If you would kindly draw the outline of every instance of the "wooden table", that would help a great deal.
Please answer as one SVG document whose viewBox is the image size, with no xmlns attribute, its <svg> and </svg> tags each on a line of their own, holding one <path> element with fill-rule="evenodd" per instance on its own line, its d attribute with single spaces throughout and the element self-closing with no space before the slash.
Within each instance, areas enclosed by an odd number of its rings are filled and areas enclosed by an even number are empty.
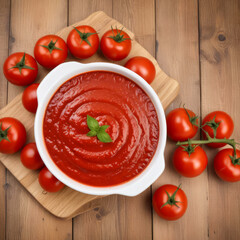
<svg viewBox="0 0 240 240">
<path fill-rule="evenodd" d="M 161 68 L 168 74 L 179 81 L 181 86 L 180 94 L 173 104 L 169 107 L 167 112 L 183 103 L 201 117 L 214 110 L 223 110 L 229 113 L 235 122 L 234 138 L 240 140 L 240 128 L 239 124 L 240 114 L 239 108 L 240 94 L 240 27 L 239 0 L 226 1 L 222 0 L 128 0 L 97 0 L 93 1 L 79 0 L 10 0 L 0 0 L 0 63 L 2 67 L 6 57 L 13 52 L 25 51 L 31 54 L 36 40 L 43 35 L 56 32 L 60 29 L 84 18 L 95 11 L 102 10 L 122 23 L 134 32 L 138 41 L 155 56 Z M 174 143 L 168 141 L 165 153 L 166 163 L 166 169 L 163 174 L 151 187 L 138 197 L 130 198 L 119 196 L 110 196 L 98 201 L 100 206 L 71 220 L 64 221 L 53 216 L 47 212 L 30 196 L 4 167 L 0 164 L 0 239 L 21 239 L 25 240 L 62 239 L 125 239 L 149 240 L 198 239 L 234 240 L 240 239 L 240 203 L 239 199 L 240 187 L 239 183 L 230 184 L 222 181 L 215 175 L 213 167 L 213 160 L 216 150 L 206 149 L 209 159 L 208 169 L 199 177 L 192 179 L 183 178 L 174 171 L 171 161 L 172 155 L 175 148 Z M 188 196 L 189 204 L 188 209 L 184 217 L 178 221 L 168 222 L 161 219 L 154 213 L 151 207 L 151 196 L 158 187 L 166 183 L 177 184 L 182 183 L 182 187 Z M 0 75 L 0 107 L 6 106 L 23 88 L 8 84 L 3 75 L 1 66 Z"/>
</svg>

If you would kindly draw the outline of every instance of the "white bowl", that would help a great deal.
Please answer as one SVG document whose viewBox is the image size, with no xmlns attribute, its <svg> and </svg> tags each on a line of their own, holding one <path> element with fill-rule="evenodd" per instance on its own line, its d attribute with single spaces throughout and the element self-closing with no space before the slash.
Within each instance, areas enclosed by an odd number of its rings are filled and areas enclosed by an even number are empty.
<svg viewBox="0 0 240 240">
<path fill-rule="evenodd" d="M 37 92 L 38 104 L 37 112 L 35 118 L 34 131 L 36 144 L 40 155 L 46 166 L 52 173 L 57 178 L 66 185 L 71 188 L 83 193 L 95 195 L 102 195 L 119 194 L 129 196 L 135 196 L 139 194 L 149 187 L 162 173 L 165 167 L 164 156 L 164 150 L 166 142 L 166 121 L 164 111 L 160 101 L 157 95 L 148 83 L 137 74 L 128 69 L 116 64 L 96 62 L 94 63 L 83 64 L 76 62 L 68 62 L 60 65 L 55 68 L 45 76 L 38 88 Z M 43 132 L 43 120 L 46 108 L 52 96 L 61 85 L 72 77 L 85 72 L 93 71 L 102 70 L 118 73 L 130 79 L 143 89 L 150 98 L 154 105 L 157 113 L 160 131 L 159 140 L 157 148 L 152 160 L 145 170 L 139 175 L 131 180 L 123 184 L 109 187 L 95 187 L 82 184 L 74 180 L 68 176 L 57 167 L 50 157 L 44 143 Z"/>
</svg>

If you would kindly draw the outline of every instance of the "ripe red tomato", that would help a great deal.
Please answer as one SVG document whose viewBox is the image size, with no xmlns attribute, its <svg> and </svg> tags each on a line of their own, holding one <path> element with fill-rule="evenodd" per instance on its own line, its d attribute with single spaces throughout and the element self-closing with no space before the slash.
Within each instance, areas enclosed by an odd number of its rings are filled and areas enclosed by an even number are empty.
<svg viewBox="0 0 240 240">
<path fill-rule="evenodd" d="M 198 127 L 196 126 L 198 123 L 198 117 L 190 110 L 182 108 L 177 108 L 168 113 L 167 118 L 166 116 L 167 126 L 167 133 L 170 138 L 175 141 L 184 141 L 194 137 L 196 135 Z"/>
<path fill-rule="evenodd" d="M 202 125 L 204 126 L 203 128 L 209 135 L 209 136 L 213 138 L 214 136 L 214 131 L 216 131 L 216 138 L 219 139 L 227 138 L 228 139 L 232 134 L 234 128 L 234 124 L 232 118 L 226 113 L 222 111 L 216 111 L 209 113 L 203 120 Z M 206 145 L 210 146 L 208 147 L 218 148 L 222 147 L 226 145 L 225 143 L 210 143 Z M 203 136 L 206 140 L 206 135 L 203 131 Z"/>
<path fill-rule="evenodd" d="M 60 190 L 64 187 L 64 184 L 57 179 L 47 168 L 48 167 L 45 167 L 40 171 L 39 176 L 39 182 L 41 186 L 45 191 L 52 192 L 56 192 Z"/>
<path fill-rule="evenodd" d="M 153 205 L 154 209 L 159 216 L 167 220 L 176 220 L 183 216 L 186 211 L 187 207 L 187 198 L 183 190 L 178 187 L 173 185 L 168 184 L 160 187 L 155 191 L 153 198 Z"/>
<path fill-rule="evenodd" d="M 236 155 L 237 159 L 235 159 L 233 158 L 234 154 L 233 149 L 222 149 L 224 150 L 219 151 L 215 157 L 214 160 L 214 168 L 216 173 L 222 180 L 231 182 L 235 182 L 240 181 L 240 151 L 238 150 L 236 150 Z"/>
<path fill-rule="evenodd" d="M 207 166 L 208 160 L 207 156 L 204 150 L 199 146 L 192 146 L 187 145 L 189 146 L 181 146 L 176 149 L 173 156 L 173 164 L 178 173 L 186 177 L 195 177 L 199 175 L 204 171 Z"/>
<path fill-rule="evenodd" d="M 14 118 L 9 117 L 5 117 L 5 118 L 0 119 L 0 152 L 10 154 L 14 153 L 18 151 L 22 148 L 26 141 L 26 132 L 25 128 L 22 123 L 18 120 Z"/>
<path fill-rule="evenodd" d="M 22 149 L 21 154 L 21 161 L 24 166 L 29 169 L 36 170 L 41 168 L 45 165 L 44 164 L 39 154 L 35 143 L 29 143 Z"/>
<path fill-rule="evenodd" d="M 144 79 L 150 84 L 151 84 L 155 77 L 156 73 L 155 67 L 152 62 L 148 59 L 144 57 L 140 56 L 136 56 L 138 57 L 134 57 L 128 60 L 126 64 L 124 66 L 129 69 L 133 71 L 139 75 Z"/>
<path fill-rule="evenodd" d="M 25 109 L 33 113 L 37 113 L 36 112 L 38 106 L 37 95 L 37 89 L 39 85 L 38 82 L 27 87 L 24 91 L 22 97 L 22 102 Z"/>
<path fill-rule="evenodd" d="M 72 55 L 80 59 L 85 59 L 90 57 L 95 54 L 98 49 L 99 45 L 99 38 L 97 33 L 93 27 L 85 25 L 81 25 L 83 26 L 74 27 L 74 28 L 69 34 L 67 40 L 67 44 Z"/>
<path fill-rule="evenodd" d="M 116 28 L 117 29 L 112 29 L 105 32 L 101 39 L 100 46 L 102 52 L 105 56 L 111 60 L 118 61 L 119 61 L 125 58 L 129 55 L 131 48 L 131 40 L 128 34 L 125 32 Z"/>
<path fill-rule="evenodd" d="M 66 60 L 68 52 L 68 49 L 66 44 L 64 40 L 60 37 L 56 35 L 46 35 L 39 39 L 36 43 L 34 49 L 34 54 L 35 58 L 39 64 L 48 69 L 51 69 L 62 63 Z"/>
<path fill-rule="evenodd" d="M 22 52 L 18 52 L 11 55 L 6 59 L 4 63 L 3 70 L 5 76 L 7 80 L 13 84 L 20 86 L 25 86 L 30 84 L 36 79 L 38 72 L 38 67 L 36 62 L 34 58 L 30 55 L 26 53 Z"/>
</svg>

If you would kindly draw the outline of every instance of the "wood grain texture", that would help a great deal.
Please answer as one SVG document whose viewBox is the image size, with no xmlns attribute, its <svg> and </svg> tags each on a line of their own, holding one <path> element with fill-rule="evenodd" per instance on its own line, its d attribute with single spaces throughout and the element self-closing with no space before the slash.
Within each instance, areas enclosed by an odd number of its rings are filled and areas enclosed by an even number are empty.
<svg viewBox="0 0 240 240">
<path fill-rule="evenodd" d="M 0 66 L 3 66 L 4 60 L 8 55 L 8 50 L 9 28 L 10 6 L 10 2 L 6 0 L 5 0 L 1 2 L 0 15 L 0 41 L 1 45 L 0 52 Z M 6 195 L 5 190 L 7 186 L 6 183 L 6 171 L 5 167 L 1 164 L 0 165 L 0 239 L 5 239 L 5 234 L 6 210 L 5 205 L 6 207 Z M 7 101 L 7 81 L 5 81 L 4 76 L 2 69 L 1 67 L 0 69 L 0 108 L 1 108 L 6 105 Z"/>
<path fill-rule="evenodd" d="M 203 116 L 214 110 L 222 110 L 227 112 L 233 119 L 235 123 L 235 127 L 233 136 L 239 143 L 240 135 L 240 128 L 239 124 L 240 114 L 239 107 L 240 73 L 239 69 L 240 63 L 240 46 L 239 42 L 240 38 L 240 2 L 236 0 L 225 1 L 201 0 L 199 5 L 200 21 L 200 36 L 202 91 L 202 108 Z M 238 202 L 240 190 L 240 182 L 236 183 L 227 183 L 220 180 L 215 174 L 213 167 L 213 158 L 218 150 L 208 150 L 209 164 L 209 239 L 226 239 L 231 240 L 240 239 L 240 202 Z"/>
<path fill-rule="evenodd" d="M 6 239 L 40 239 L 72 239 L 72 221 L 63 222 L 44 210 L 26 191 L 19 183 L 12 174 L 8 173 L 7 178 L 8 187 L 7 190 L 7 204 Z M 61 5 L 58 0 L 52 1 L 39 1 L 35 0 L 31 1 L 23 0 L 24 1 L 11 0 L 11 17 L 10 26 L 11 30 L 9 52 L 10 54 L 17 51 L 25 51 L 31 54 L 33 53 L 33 48 L 36 41 L 42 35 L 54 32 L 59 29 L 67 25 L 67 13 L 66 11 L 67 1 L 61 1 Z M 8 96 L 10 102 L 23 88 L 15 86 L 9 84 Z M 28 141 L 33 141 L 33 134 L 28 134 Z M 28 113 L 22 107 L 22 114 L 28 117 Z M 38 174 L 33 171 L 33 174 L 29 174 L 29 179 Z M 19 99 L 18 104 L 21 104 L 21 99 Z M 54 14 L 49 14 L 50 12 L 54 12 Z M 40 73 L 39 78 L 40 79 L 42 75 Z M 48 8 L 48 12 L 44 10 Z M 24 181 L 28 181 L 25 177 Z M 18 164 L 20 162 L 18 157 Z"/>
<path fill-rule="evenodd" d="M 42 205 L 54 215 L 64 218 L 71 218 L 78 214 L 80 210 L 82 211 L 87 209 L 83 209 L 83 205 L 89 206 L 89 201 L 96 199 L 97 196 L 88 195 L 77 192 L 66 187 L 66 188 L 54 194 L 43 194 L 42 188 L 40 186 L 37 178 L 38 174 L 37 171 L 30 171 L 23 166 L 19 160 L 20 152 L 13 155 L 7 155 L 1 154 L 1 161 L 8 169 L 20 182 Z M 153 87 L 158 95 L 164 107 L 174 99 L 178 91 L 178 82 L 166 75 L 159 67 L 155 59 L 150 54 L 150 53 L 134 40 L 134 34 L 126 29 L 124 30 L 128 32 L 132 39 L 132 49 L 129 57 L 139 54 L 147 57 L 154 63 L 156 70 L 156 76 L 153 84 L 155 84 Z M 0 116 L 10 116 L 18 118 L 25 126 L 29 137 L 28 141 L 33 141 L 33 135 L 34 115 L 25 110 L 21 103 L 21 94 L 16 97 L 4 108 L 0 112 Z M 95 28 L 101 37 L 103 33 L 113 25 L 117 25 L 121 28 L 122 26 L 119 22 L 109 17 L 103 12 L 100 11 L 93 14 L 84 20 L 74 24 L 74 26 L 86 24 L 89 24 Z M 81 60 L 82 63 L 98 61 L 107 61 L 102 54 L 96 54 L 89 59 Z M 72 29 L 72 25 L 59 31 L 57 34 L 65 40 Z M 47 72 L 43 70 L 40 70 L 40 76 Z M 120 60 L 119 64 L 123 64 L 124 62 Z M 70 56 L 68 60 L 72 59 Z M 10 92 L 13 91 L 14 87 Z"/>
<path fill-rule="evenodd" d="M 118 197 L 118 201 L 115 207 L 118 211 L 117 213 L 118 215 L 117 228 L 120 234 L 118 239 L 134 239 L 143 240 L 152 239 L 152 226 L 151 203 L 151 187 L 150 187 L 138 196 L 133 198 L 125 197 Z M 123 1 L 113 1 L 113 17 L 122 22 L 125 27 L 130 29 L 135 35 L 135 39 L 142 45 L 155 57 L 155 7 L 154 0 L 144 1 L 146 0 L 125 0 Z M 109 237 L 110 239 L 114 237 L 114 231 Z M 105 228 L 105 233 L 106 235 L 107 228 Z M 137 56 L 140 53 L 136 53 Z M 148 16 L 146 21 L 146 16 Z"/>
<path fill-rule="evenodd" d="M 116 203 L 116 196 L 110 196 L 100 199 L 96 199 L 95 201 L 98 206 L 92 210 L 78 216 L 73 219 L 73 235 L 74 239 L 84 240 L 93 239 L 100 239 L 105 234 L 102 234 L 102 227 L 105 222 L 105 218 L 107 217 L 112 219 L 114 224 L 116 221 L 113 220 L 115 214 L 112 210 Z M 105 12 L 108 16 L 112 17 L 112 0 L 93 0 L 91 5 L 88 1 L 82 0 L 69 0 L 69 25 L 73 24 L 83 18 L 87 17 L 94 12 L 100 10 Z"/>
<path fill-rule="evenodd" d="M 69 25 L 71 25 L 85 18 L 86 18 L 93 13 L 97 11 L 101 11 L 105 12 L 108 16 L 112 17 L 112 7 L 113 1 L 111 0 L 92 0 L 91 3 L 89 1 L 79 0 L 69 0 Z"/>
<path fill-rule="evenodd" d="M 167 113 L 171 110 L 179 107 L 180 103 L 185 103 L 187 108 L 193 110 L 196 114 L 200 115 L 200 86 L 199 63 L 198 28 L 198 6 L 197 1 L 187 0 L 181 0 L 177 1 L 173 0 L 167 1 L 156 1 L 156 38 L 158 42 L 157 57 L 159 64 L 169 75 L 179 80 L 180 84 L 180 94 L 171 106 L 169 107 Z M 153 185 L 153 192 L 160 186 L 164 184 L 171 184 L 175 185 L 182 184 L 182 188 L 185 192 L 188 198 L 188 208 L 186 213 L 180 221 L 168 222 L 159 218 L 155 212 L 153 214 L 153 239 L 196 239 L 200 240 L 204 239 L 208 239 L 208 194 L 207 173 L 206 169 L 203 174 L 196 178 L 190 179 L 182 177 L 174 170 L 172 162 L 172 157 L 176 147 L 174 142 L 168 140 L 165 152 L 165 157 L 166 167 L 164 172 L 160 177 Z"/>
</svg>

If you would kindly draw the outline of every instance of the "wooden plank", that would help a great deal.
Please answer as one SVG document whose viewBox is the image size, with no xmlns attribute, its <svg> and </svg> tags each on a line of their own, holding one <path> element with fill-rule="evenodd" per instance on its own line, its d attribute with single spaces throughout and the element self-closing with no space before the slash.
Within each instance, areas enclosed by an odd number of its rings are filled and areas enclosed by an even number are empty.
<svg viewBox="0 0 240 240">
<path fill-rule="evenodd" d="M 7 222 L 6 239 L 32 239 L 72 239 L 72 221 L 64 222 L 48 213 L 39 205 L 33 199 L 13 176 L 8 173 L 7 176 L 8 187 L 7 192 Z M 12 0 L 11 5 L 11 22 L 10 53 L 18 51 L 25 51 L 32 54 L 34 45 L 37 39 L 45 34 L 53 33 L 67 25 L 67 1 L 61 1 L 61 4 L 58 0 L 48 1 L 47 0 L 41 1 L 28 1 L 26 0 L 22 1 Z M 9 85 L 8 96 L 10 102 L 23 88 L 11 85 Z M 28 137 L 28 141 L 33 141 L 33 136 Z M 39 79 L 42 78 L 40 74 Z"/>
<path fill-rule="evenodd" d="M 88 1 L 80 0 L 69 0 L 69 25 L 71 25 L 87 17 L 94 12 L 98 11 L 102 11 L 104 12 L 111 17 L 112 17 L 112 0 L 92 0 L 90 5 Z"/>
<path fill-rule="evenodd" d="M 3 66 L 4 62 L 8 55 L 8 48 L 9 28 L 10 6 L 10 2 L 6 0 L 5 0 L 1 2 L 0 17 L 0 40 L 1 44 L 0 53 L 0 66 Z M 6 183 L 6 171 L 5 167 L 1 164 L 0 165 L 0 227 L 0 239 L 5 239 L 6 218 L 6 204 L 5 200 L 6 200 L 5 190 L 7 186 L 5 183 Z M 1 67 L 0 74 L 0 108 L 1 108 L 6 105 L 7 99 L 7 81 L 6 81 Z"/>
<path fill-rule="evenodd" d="M 239 93 L 240 85 L 240 73 L 239 69 L 240 55 L 240 47 L 239 43 L 240 35 L 240 2 L 237 0 L 224 1 L 202 0 L 199 2 L 200 22 L 200 39 L 201 61 L 202 91 L 202 107 L 203 117 L 211 111 L 220 110 L 226 111 L 233 119 L 235 123 L 235 127 L 233 136 L 239 143 L 240 135 L 240 128 L 239 124 L 240 114 L 239 107 L 240 97 Z M 209 239 L 226 239 L 231 240 L 240 239 L 240 202 L 238 201 L 240 189 L 240 182 L 232 184 L 221 181 L 215 174 L 213 167 L 213 158 L 218 150 L 208 150 L 209 160 L 209 235 Z"/>
<path fill-rule="evenodd" d="M 102 220 L 110 211 L 108 207 L 109 199 L 111 204 L 115 201 L 111 200 L 115 197 L 107 197 L 103 199 L 99 199 L 95 200 L 98 206 L 92 210 L 78 216 L 73 219 L 73 235 L 74 239 L 78 239 L 80 240 L 87 239 L 85 240 L 92 239 L 101 239 L 101 234 Z M 103 11 L 112 18 L 112 0 L 94 0 L 90 5 L 88 1 L 80 0 L 69 0 L 69 23 L 70 25 L 86 17 L 94 12 L 99 10 Z"/>
<path fill-rule="evenodd" d="M 120 234 L 118 239 L 143 239 L 145 240 L 152 239 L 152 222 L 151 199 L 151 187 L 150 187 L 138 196 L 133 198 L 125 197 L 118 197 L 117 204 L 116 208 L 118 209 L 117 217 L 117 224 Z M 137 41 L 142 45 L 155 57 L 155 1 L 151 0 L 147 1 L 143 0 L 135 1 L 137 0 L 124 0 L 122 1 L 113 1 L 113 16 L 121 22 L 134 33 Z M 108 235 L 110 239 L 113 238 L 114 231 L 113 229 L 112 235 Z M 108 219 L 107 225 L 110 225 L 112 219 Z M 106 234 L 108 230 L 106 226 L 104 229 Z"/>
<path fill-rule="evenodd" d="M 157 60 L 162 68 L 172 77 L 178 80 L 180 84 L 180 94 L 171 106 L 169 107 L 167 112 L 178 107 L 181 103 L 185 103 L 187 108 L 193 110 L 196 114 L 200 114 L 200 87 L 199 64 L 198 27 L 198 5 L 197 0 L 181 0 L 177 1 L 173 0 L 167 1 L 156 1 L 156 38 L 158 43 L 157 54 Z M 153 192 L 159 187 L 164 184 L 171 184 L 178 185 L 182 182 L 182 189 L 185 191 L 188 198 L 188 210 L 183 218 L 174 222 L 169 222 L 162 219 L 154 212 L 153 215 L 153 239 L 198 239 L 200 240 L 208 238 L 208 196 L 207 171 L 198 177 L 193 179 L 189 179 L 182 177 L 174 170 L 172 162 L 172 156 L 176 147 L 174 142 L 168 140 L 165 152 L 165 156 L 166 168 L 162 176 L 157 180 L 153 186 Z"/>
</svg>

